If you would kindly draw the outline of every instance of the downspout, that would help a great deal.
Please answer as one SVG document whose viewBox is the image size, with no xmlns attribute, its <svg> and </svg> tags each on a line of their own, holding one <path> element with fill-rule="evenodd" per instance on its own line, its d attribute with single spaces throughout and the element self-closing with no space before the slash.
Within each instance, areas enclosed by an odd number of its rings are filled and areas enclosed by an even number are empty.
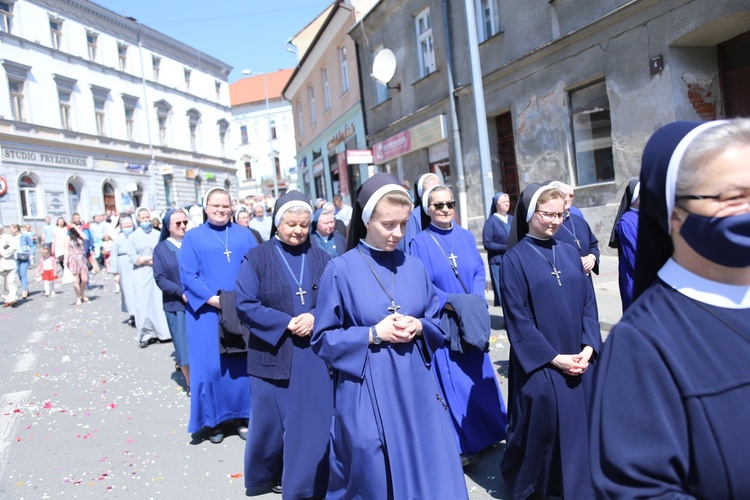
<svg viewBox="0 0 750 500">
<path fill-rule="evenodd" d="M 459 217 L 462 227 L 468 228 L 468 222 L 467 197 L 463 161 L 463 157 L 456 103 L 455 91 L 453 74 L 452 40 L 450 26 L 450 5 L 448 0 L 442 0 L 442 6 L 444 26 L 446 37 L 446 55 L 448 83 L 452 134 L 458 189 L 458 197 Z"/>
</svg>

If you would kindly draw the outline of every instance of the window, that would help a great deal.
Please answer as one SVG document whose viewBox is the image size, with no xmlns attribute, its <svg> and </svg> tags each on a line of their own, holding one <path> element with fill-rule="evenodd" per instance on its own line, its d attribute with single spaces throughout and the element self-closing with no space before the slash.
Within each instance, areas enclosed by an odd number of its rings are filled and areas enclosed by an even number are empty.
<svg viewBox="0 0 750 500">
<path fill-rule="evenodd" d="M 248 144 L 248 135 L 247 126 L 243 125 L 240 127 L 241 139 L 241 144 Z"/>
<path fill-rule="evenodd" d="M 190 147 L 192 152 L 197 152 L 197 127 L 198 127 L 201 115 L 196 109 L 192 109 L 187 112 L 187 114 L 189 125 Z"/>
<path fill-rule="evenodd" d="M 13 9 L 13 2 L 0 2 L 0 31 L 8 33 L 12 33 Z"/>
<path fill-rule="evenodd" d="M 153 79 L 155 82 L 159 82 L 160 66 L 161 58 L 156 56 L 152 56 L 152 61 Z"/>
<path fill-rule="evenodd" d="M 200 177 L 199 176 L 195 178 L 195 197 L 196 203 L 201 203 L 203 193 L 202 192 L 202 181 Z"/>
<path fill-rule="evenodd" d="M 71 115 L 71 93 L 66 91 L 58 90 L 60 111 L 61 121 L 61 125 L 62 129 L 67 130 L 72 130 Z"/>
<path fill-rule="evenodd" d="M 72 97 L 77 80 L 57 74 L 53 75 L 58 92 L 61 123 L 61 128 L 64 130 L 72 130 Z"/>
<path fill-rule="evenodd" d="M 271 139 L 277 139 L 277 131 L 276 124 L 274 120 L 273 119 L 270 123 L 270 131 Z"/>
<path fill-rule="evenodd" d="M 246 161 L 244 162 L 245 172 L 245 176 L 246 180 L 249 180 L 253 178 L 252 169 L 252 165 L 250 161 Z"/>
<path fill-rule="evenodd" d="M 11 109 L 14 121 L 26 121 L 27 119 L 25 112 L 24 99 L 25 83 L 28 77 L 28 73 L 31 71 L 31 67 L 5 59 L 4 59 L 1 64 L 4 67 L 8 80 L 10 100 L 11 102 Z"/>
<path fill-rule="evenodd" d="M 166 204 L 167 207 L 172 207 L 174 202 L 173 187 L 173 176 L 170 174 L 168 174 L 163 176 Z"/>
<path fill-rule="evenodd" d="M 435 71 L 436 68 L 430 14 L 429 8 L 426 8 L 418 14 L 415 20 L 416 28 L 419 65 L 419 72 L 420 78 L 426 76 Z"/>
<path fill-rule="evenodd" d="M 309 98 L 311 111 L 310 110 L 311 116 L 311 126 L 314 126 L 316 123 L 315 104 L 314 91 L 312 86 L 309 86 L 308 89 Z"/>
<path fill-rule="evenodd" d="M 191 75 L 192 71 L 188 68 L 184 68 L 184 80 L 185 82 L 186 90 L 190 90 L 190 85 Z"/>
<path fill-rule="evenodd" d="M 87 30 L 87 36 L 88 56 L 90 61 L 95 61 L 96 59 L 97 50 L 98 34 Z"/>
<path fill-rule="evenodd" d="M 9 87 L 13 116 L 14 120 L 22 122 L 26 121 L 24 103 L 24 91 L 25 81 L 21 81 L 9 79 Z"/>
<path fill-rule="evenodd" d="M 62 30 L 63 20 L 56 18 L 50 18 L 49 22 L 51 38 L 51 44 L 53 48 L 57 50 L 61 50 L 62 40 Z"/>
<path fill-rule="evenodd" d="M 600 81 L 586 87 L 570 92 L 570 101 L 572 125 L 575 153 L 575 165 L 578 186 L 614 180 L 614 164 L 612 146 L 610 111 L 605 81 Z"/>
<path fill-rule="evenodd" d="M 225 119 L 219 119 L 217 123 L 219 130 L 219 136 L 221 153 L 222 157 L 225 153 L 226 139 L 226 134 L 229 126 L 229 122 Z"/>
<path fill-rule="evenodd" d="M 217 101 L 220 101 L 221 99 L 221 93 L 222 85 L 221 81 L 216 80 L 215 82 L 215 86 L 216 96 Z"/>
<path fill-rule="evenodd" d="M 106 126 L 106 104 L 109 93 L 109 89 L 93 85 L 91 85 L 91 88 L 94 100 L 95 116 L 97 131 L 98 136 L 106 137 L 107 133 Z"/>
<path fill-rule="evenodd" d="M 171 111 L 171 105 L 166 101 L 162 99 L 154 103 L 157 115 L 160 146 L 167 146 L 168 138 L 167 133 L 168 121 Z"/>
<path fill-rule="evenodd" d="M 499 32 L 499 24 L 497 0 L 475 0 L 475 5 L 477 18 L 477 22 L 479 41 L 482 42 L 488 39 Z"/>
<path fill-rule="evenodd" d="M 122 71 L 126 71 L 127 65 L 127 55 L 128 47 L 126 44 L 118 43 L 118 51 L 119 69 Z"/>
<path fill-rule="evenodd" d="M 282 178 L 280 160 L 278 156 L 275 156 L 274 158 L 275 172 L 277 180 Z"/>
<path fill-rule="evenodd" d="M 375 86 L 376 104 L 382 103 L 388 100 L 390 96 L 389 95 L 387 84 L 383 84 L 377 81 L 373 78 L 372 80 Z M 376 48 L 374 52 L 375 57 L 383 48 L 382 44 Z"/>
<path fill-rule="evenodd" d="M 299 127 L 299 135 L 300 137 L 304 136 L 304 130 L 303 113 L 301 101 L 297 101 L 296 105 L 297 109 L 297 116 Z"/>
<path fill-rule="evenodd" d="M 125 119 L 126 133 L 128 141 L 134 141 L 134 119 L 135 107 L 129 107 L 126 103 L 124 108 L 125 114 Z"/>
<path fill-rule="evenodd" d="M 323 84 L 324 92 L 324 96 L 325 110 L 330 109 L 331 105 L 330 92 L 327 68 L 323 68 L 322 71 Z"/>
<path fill-rule="evenodd" d="M 36 218 L 40 216 L 39 208 L 39 201 L 36 181 L 29 175 L 23 175 L 19 180 L 19 189 L 21 209 L 23 218 Z"/>
<path fill-rule="evenodd" d="M 342 94 L 347 92 L 349 89 L 349 84 L 348 69 L 346 51 L 346 47 L 342 46 L 339 50 L 339 56 L 341 73 L 342 85 Z"/>
</svg>

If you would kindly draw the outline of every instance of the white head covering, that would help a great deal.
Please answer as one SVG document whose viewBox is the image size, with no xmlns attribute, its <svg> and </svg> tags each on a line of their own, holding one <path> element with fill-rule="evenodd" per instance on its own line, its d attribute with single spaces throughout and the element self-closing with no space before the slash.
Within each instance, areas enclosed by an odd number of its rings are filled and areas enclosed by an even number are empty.
<svg viewBox="0 0 750 500">
<path fill-rule="evenodd" d="M 382 197 L 388 193 L 394 191 L 400 191 L 409 196 L 409 193 L 401 186 L 397 184 L 385 184 L 379 188 L 372 194 L 363 208 L 362 215 L 362 220 L 365 225 L 369 222 L 375 207 Z"/>
<path fill-rule="evenodd" d="M 526 222 L 529 222 L 534 213 L 536 209 L 536 205 L 539 197 L 544 191 L 554 189 L 559 189 L 551 185 L 544 185 L 537 189 L 534 193 L 531 199 L 527 209 Z"/>
</svg>

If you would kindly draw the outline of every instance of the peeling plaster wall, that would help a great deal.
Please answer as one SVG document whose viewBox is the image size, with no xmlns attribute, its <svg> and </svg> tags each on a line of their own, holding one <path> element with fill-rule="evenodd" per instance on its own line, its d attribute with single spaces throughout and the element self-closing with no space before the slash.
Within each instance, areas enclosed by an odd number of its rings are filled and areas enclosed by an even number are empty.
<svg viewBox="0 0 750 500">
<path fill-rule="evenodd" d="M 504 61 L 491 57 L 490 45 L 505 44 L 517 47 L 508 37 L 520 31 L 513 28 L 482 45 L 480 49 L 483 59 L 485 100 L 490 137 L 494 184 L 498 190 L 501 182 L 495 120 L 498 115 L 510 111 L 513 123 L 517 165 L 521 190 L 528 182 L 558 179 L 576 185 L 569 101 L 570 91 L 601 79 L 605 80 L 611 115 L 615 181 L 576 187 L 575 204 L 581 209 L 599 240 L 603 252 L 612 253 L 607 243 L 624 185 L 639 174 L 642 150 L 651 134 L 662 125 L 677 120 L 715 119 L 723 117 L 716 44 L 737 34 L 713 33 L 705 45 L 675 46 L 673 42 L 721 18 L 743 19 L 750 7 L 750 1 L 715 0 L 711 2 L 676 0 L 644 0 L 639 2 L 606 2 L 611 9 L 630 4 L 606 22 L 575 26 L 570 9 L 556 20 L 563 31 L 560 39 L 518 58 Z M 470 228 L 478 235 L 486 213 L 482 203 L 477 150 L 476 128 L 471 87 L 467 85 L 459 91 L 459 116 L 469 199 Z M 650 74 L 649 58 L 663 55 L 665 68 L 656 74 Z M 561 15 L 573 2 L 555 2 Z M 548 9 L 547 5 L 531 2 L 525 8 Z M 581 16 L 580 23 L 588 23 L 594 18 L 588 13 Z M 458 74 L 457 81 L 470 82 L 469 74 Z M 740 28 L 750 31 L 750 22 L 742 20 Z M 577 34 L 565 37 L 566 31 L 576 29 Z M 526 14 L 539 22 L 540 15 Z M 458 48 L 465 47 L 465 41 L 459 41 Z M 456 70 L 469 71 L 463 65 Z"/>
</svg>

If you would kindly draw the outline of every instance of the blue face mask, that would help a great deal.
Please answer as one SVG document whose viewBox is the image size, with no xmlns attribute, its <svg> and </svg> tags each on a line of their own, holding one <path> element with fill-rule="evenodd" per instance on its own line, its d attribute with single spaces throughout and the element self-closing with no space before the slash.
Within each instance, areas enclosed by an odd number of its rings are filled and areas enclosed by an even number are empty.
<svg viewBox="0 0 750 500">
<path fill-rule="evenodd" d="M 150 232 L 152 228 L 152 224 L 149 220 L 149 222 L 141 222 L 139 225 L 140 228 L 145 232 Z"/>
<path fill-rule="evenodd" d="M 132 227 L 127 227 L 129 228 L 124 228 L 122 229 L 122 233 L 126 235 L 124 236 L 129 236 L 134 230 L 134 228 Z"/>
<path fill-rule="evenodd" d="M 680 233 L 682 237 L 695 252 L 710 261 L 726 267 L 740 268 L 750 266 L 750 212 L 743 214 L 724 217 L 709 217 L 697 215 L 690 213 L 681 226 Z"/>
</svg>

